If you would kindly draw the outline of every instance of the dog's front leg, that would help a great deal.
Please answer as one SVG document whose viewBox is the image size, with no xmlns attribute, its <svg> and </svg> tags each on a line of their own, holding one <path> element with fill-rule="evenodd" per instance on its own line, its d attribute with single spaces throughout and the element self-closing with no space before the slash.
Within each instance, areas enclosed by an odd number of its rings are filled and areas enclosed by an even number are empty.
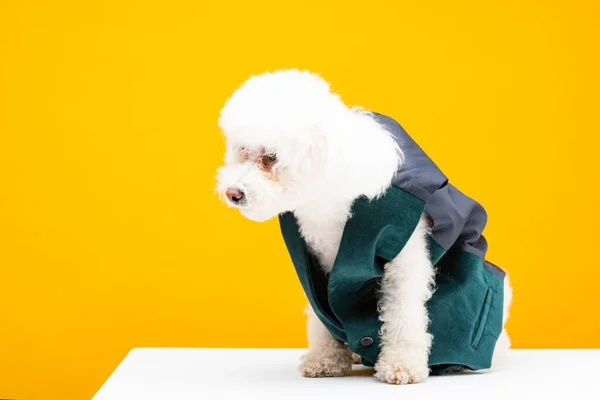
<svg viewBox="0 0 600 400">
<path fill-rule="evenodd" d="M 302 357 L 299 369 L 303 376 L 310 377 L 325 377 L 344 376 L 346 372 L 350 371 L 352 362 L 354 362 L 352 354 L 345 343 L 339 341 L 333 337 L 315 314 L 309 305 L 306 311 L 308 315 L 307 328 L 309 351 Z"/>
<path fill-rule="evenodd" d="M 426 303 L 431 296 L 434 274 L 427 249 L 426 235 L 427 223 L 423 219 L 399 255 L 386 265 L 382 282 L 379 309 L 381 324 L 381 351 L 375 367 L 376 372 L 375 376 L 381 381 L 393 384 L 401 384 L 416 383 L 424 380 L 429 376 L 428 359 L 432 336 L 427 332 L 428 322 Z"/>
</svg>

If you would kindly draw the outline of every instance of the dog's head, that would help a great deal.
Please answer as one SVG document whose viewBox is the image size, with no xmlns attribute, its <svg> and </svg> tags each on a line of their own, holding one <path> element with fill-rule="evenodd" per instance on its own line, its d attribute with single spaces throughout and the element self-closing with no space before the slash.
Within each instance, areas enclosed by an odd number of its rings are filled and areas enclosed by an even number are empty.
<svg viewBox="0 0 600 400">
<path fill-rule="evenodd" d="M 381 193 L 389 183 L 401 158 L 401 152 L 392 138 L 368 113 L 348 108 L 321 77 L 311 73 L 297 70 L 285 70 L 251 77 L 230 97 L 221 111 L 219 123 L 226 140 L 225 165 L 219 169 L 217 191 L 228 205 L 239 209 L 244 216 L 254 221 L 264 221 L 286 211 L 293 211 L 302 204 L 350 199 L 363 195 L 373 197 Z"/>
</svg>

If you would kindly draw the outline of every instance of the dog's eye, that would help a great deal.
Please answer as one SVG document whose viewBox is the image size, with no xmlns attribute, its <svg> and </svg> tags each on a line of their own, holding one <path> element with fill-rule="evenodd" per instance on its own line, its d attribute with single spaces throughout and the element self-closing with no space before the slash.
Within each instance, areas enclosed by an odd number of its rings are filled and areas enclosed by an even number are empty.
<svg viewBox="0 0 600 400">
<path fill-rule="evenodd" d="M 273 166 L 277 161 L 277 156 L 274 154 L 264 154 L 260 159 L 260 167 L 265 171 L 271 171 L 271 170 Z"/>
<path fill-rule="evenodd" d="M 242 147 L 239 147 L 239 161 L 243 163 L 244 162 L 249 161 L 252 155 L 252 154 L 249 148 L 244 146 L 240 146 Z"/>
</svg>

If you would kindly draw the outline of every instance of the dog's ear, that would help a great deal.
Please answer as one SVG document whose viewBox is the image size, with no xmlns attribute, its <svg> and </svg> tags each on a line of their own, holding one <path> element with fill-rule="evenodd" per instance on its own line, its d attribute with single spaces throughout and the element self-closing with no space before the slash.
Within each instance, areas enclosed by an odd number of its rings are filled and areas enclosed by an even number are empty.
<svg viewBox="0 0 600 400">
<path fill-rule="evenodd" d="M 377 122 L 371 113 L 358 109 L 352 109 L 346 122 L 346 128 L 344 132 L 344 154 L 350 159 L 344 160 L 345 164 L 352 172 L 354 185 L 360 186 L 359 191 L 370 198 L 376 197 L 383 193 L 402 164 L 403 160 L 402 151 L 394 138 L 388 130 Z"/>
<path fill-rule="evenodd" d="M 327 164 L 329 156 L 329 141 L 323 127 L 318 126 L 314 126 L 311 131 L 311 141 L 307 150 L 308 154 L 307 155 L 317 170 L 325 174 L 327 170 Z"/>
<path fill-rule="evenodd" d="M 348 138 L 342 124 L 339 121 L 332 118 L 313 127 L 312 132 L 311 141 L 308 153 L 315 168 L 321 178 L 326 182 L 330 184 L 337 183 L 345 178 L 350 172 L 347 166 L 348 162 L 355 162 L 351 159 L 355 156 L 348 150 Z"/>
</svg>

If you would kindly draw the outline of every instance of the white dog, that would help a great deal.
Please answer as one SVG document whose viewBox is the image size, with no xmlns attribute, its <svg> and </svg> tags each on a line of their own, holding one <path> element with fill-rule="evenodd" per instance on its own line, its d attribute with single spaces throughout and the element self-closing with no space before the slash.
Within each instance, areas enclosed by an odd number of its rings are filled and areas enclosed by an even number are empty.
<svg viewBox="0 0 600 400">
<path fill-rule="evenodd" d="M 374 200 L 385 193 L 404 161 L 404 151 L 371 113 L 346 106 L 321 77 L 305 71 L 285 70 L 251 77 L 229 98 L 221 112 L 219 124 L 226 137 L 225 165 L 219 169 L 217 190 L 228 205 L 239 209 L 244 216 L 255 221 L 265 221 L 284 213 L 293 213 L 298 223 L 302 236 L 326 273 L 330 273 L 337 255 L 345 225 L 350 217 L 352 204 L 361 196 Z M 434 291 L 434 273 L 426 240 L 431 228 L 430 218 L 425 213 L 401 252 L 386 265 L 381 287 L 382 296 L 378 307 L 382 323 L 380 355 L 374 367 L 379 381 L 396 384 L 416 383 L 425 380 L 429 374 L 428 359 L 433 339 L 427 329 L 429 319 L 426 304 Z M 334 338 L 309 306 L 307 324 L 309 349 L 298 368 L 305 377 L 343 376 L 359 358 L 342 342 Z M 509 340 L 504 328 L 495 347 L 493 365 L 509 347 Z M 505 277 L 503 325 L 506 320 L 511 297 L 510 287 Z"/>
</svg>

